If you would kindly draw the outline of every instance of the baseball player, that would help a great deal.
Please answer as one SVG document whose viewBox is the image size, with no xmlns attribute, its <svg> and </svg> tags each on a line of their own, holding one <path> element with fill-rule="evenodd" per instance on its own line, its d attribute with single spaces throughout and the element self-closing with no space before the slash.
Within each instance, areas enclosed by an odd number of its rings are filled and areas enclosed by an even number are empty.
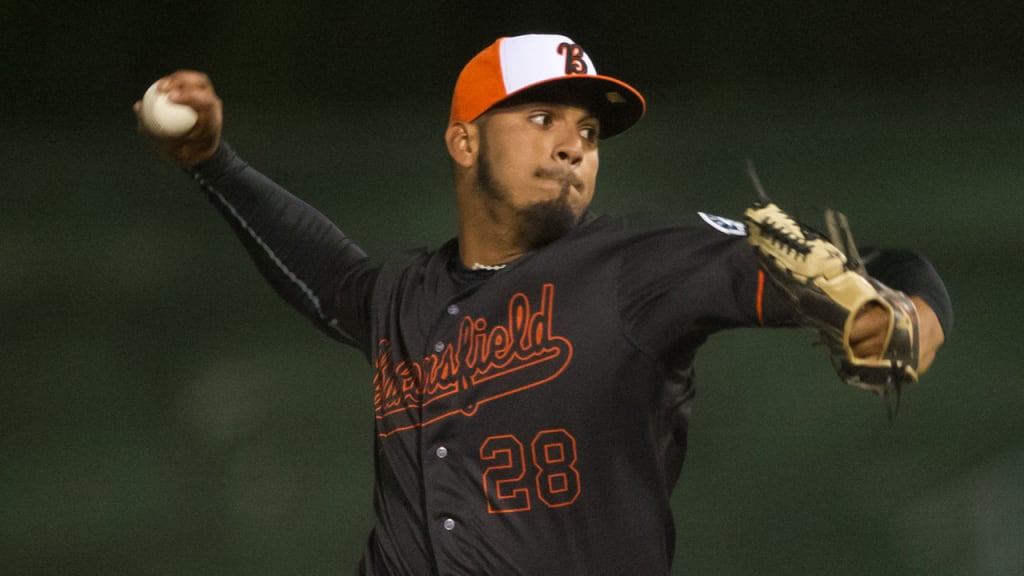
<svg viewBox="0 0 1024 576">
<path fill-rule="evenodd" d="M 810 325 L 845 307 L 839 324 L 847 368 L 858 359 L 882 359 L 886 392 L 903 376 L 925 372 L 952 323 L 951 305 L 942 282 L 926 259 L 906 250 L 864 254 L 871 279 L 910 295 L 912 358 L 887 356 L 896 315 L 890 306 L 847 304 L 832 278 L 851 279 L 833 245 L 807 235 L 782 213 L 751 213 L 745 223 L 705 214 L 673 218 L 598 215 L 591 212 L 601 140 L 623 132 L 642 117 L 646 103 L 636 88 L 598 72 L 588 54 L 571 39 L 556 34 L 500 38 L 467 63 L 455 85 L 445 142 L 452 161 L 459 234 L 435 250 L 413 251 L 376 264 L 326 217 L 253 168 L 221 137 L 222 105 L 206 75 L 182 70 L 162 80 L 173 101 L 195 107 L 199 123 L 184 137 L 154 140 L 162 153 L 190 172 L 245 245 L 259 269 L 279 294 L 334 340 L 359 348 L 373 368 L 375 431 L 375 520 L 359 570 L 363 575 L 667 575 L 673 559 L 675 536 L 670 497 L 683 465 L 694 385 L 693 363 L 698 347 L 715 331 L 738 327 Z M 785 268 L 787 250 L 836 264 L 832 273 Z M 753 237 L 757 237 L 784 249 L 773 255 Z"/>
</svg>

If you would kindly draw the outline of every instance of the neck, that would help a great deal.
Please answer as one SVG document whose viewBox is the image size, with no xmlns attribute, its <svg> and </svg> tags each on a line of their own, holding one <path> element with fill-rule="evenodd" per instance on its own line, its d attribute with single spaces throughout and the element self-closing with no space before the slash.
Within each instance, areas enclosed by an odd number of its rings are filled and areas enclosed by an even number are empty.
<svg viewBox="0 0 1024 576">
<path fill-rule="evenodd" d="M 465 266 L 471 268 L 476 264 L 488 266 L 506 265 L 521 256 L 529 250 L 522 242 L 517 233 L 516 216 L 512 208 L 501 202 L 488 201 L 488 193 L 476 186 L 476 181 L 468 176 L 457 181 L 456 194 L 460 258 Z"/>
<path fill-rule="evenodd" d="M 508 226 L 503 226 L 488 219 L 466 219 L 460 218 L 459 229 L 459 243 L 460 259 L 465 266 L 472 268 L 476 265 L 490 267 L 506 265 L 522 256 L 528 250 L 512 241 L 513 234 Z"/>
</svg>

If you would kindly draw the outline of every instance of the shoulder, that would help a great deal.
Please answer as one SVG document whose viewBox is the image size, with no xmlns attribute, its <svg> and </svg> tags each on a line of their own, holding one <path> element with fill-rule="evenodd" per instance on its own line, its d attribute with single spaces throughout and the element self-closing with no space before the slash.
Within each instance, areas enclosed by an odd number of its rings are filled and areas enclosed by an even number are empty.
<svg viewBox="0 0 1024 576">
<path fill-rule="evenodd" d="M 456 239 L 452 239 L 435 249 L 423 247 L 403 251 L 382 261 L 376 284 L 377 290 L 386 293 L 397 291 L 405 293 L 424 286 L 437 287 L 447 284 L 452 265 L 458 254 L 458 244 Z"/>
<path fill-rule="evenodd" d="M 637 213 L 621 215 L 603 215 L 586 222 L 566 241 L 552 245 L 548 259 L 553 259 L 563 267 L 567 261 L 584 266 L 617 266 L 617 274 L 659 283 L 666 282 L 682 284 L 691 279 L 704 276 L 711 270 L 719 270 L 726 275 L 731 275 L 737 270 L 746 272 L 754 266 L 754 251 L 747 241 L 745 226 L 741 222 L 725 217 L 695 211 L 685 214 L 665 214 Z"/>
<path fill-rule="evenodd" d="M 634 213 L 622 215 L 600 215 L 584 223 L 576 235 L 580 241 L 596 241 L 602 243 L 633 245 L 648 243 L 668 243 L 683 247 L 694 247 L 710 244 L 744 243 L 747 235 L 746 226 L 740 221 L 728 217 L 700 211 L 679 214 L 659 213 Z"/>
<path fill-rule="evenodd" d="M 446 270 L 458 250 L 456 240 L 452 239 L 437 248 L 422 247 L 405 250 L 389 257 L 381 263 L 382 273 L 396 274 L 401 275 L 412 273 L 426 273 L 431 271 Z"/>
</svg>

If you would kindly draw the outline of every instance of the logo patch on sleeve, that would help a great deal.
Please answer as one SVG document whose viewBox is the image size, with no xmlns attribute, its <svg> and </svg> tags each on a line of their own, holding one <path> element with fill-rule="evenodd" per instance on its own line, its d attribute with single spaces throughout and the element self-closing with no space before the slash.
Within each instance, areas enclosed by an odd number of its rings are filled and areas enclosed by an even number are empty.
<svg viewBox="0 0 1024 576">
<path fill-rule="evenodd" d="M 738 221 L 702 212 L 697 213 L 708 225 L 725 234 L 739 236 L 743 236 L 747 235 L 746 225 Z"/>
</svg>

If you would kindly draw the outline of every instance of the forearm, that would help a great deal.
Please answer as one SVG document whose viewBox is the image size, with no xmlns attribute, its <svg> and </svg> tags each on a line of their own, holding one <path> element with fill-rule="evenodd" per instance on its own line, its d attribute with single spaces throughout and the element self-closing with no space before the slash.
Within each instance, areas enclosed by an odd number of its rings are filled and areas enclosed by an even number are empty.
<svg viewBox="0 0 1024 576">
<path fill-rule="evenodd" d="M 369 267 L 366 254 L 321 213 L 248 165 L 223 141 L 213 157 L 189 170 L 216 208 L 221 212 L 245 247 L 259 270 L 281 296 L 324 331 L 338 340 L 364 348 L 365 342 L 362 299 L 367 285 L 373 281 L 374 273 Z"/>
</svg>

